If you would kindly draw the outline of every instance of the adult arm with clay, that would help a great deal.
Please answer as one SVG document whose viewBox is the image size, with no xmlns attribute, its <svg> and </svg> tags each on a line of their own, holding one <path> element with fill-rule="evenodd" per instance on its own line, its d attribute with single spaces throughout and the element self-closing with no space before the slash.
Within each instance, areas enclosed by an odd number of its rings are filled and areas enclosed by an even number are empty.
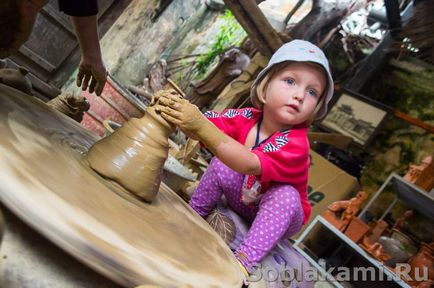
<svg viewBox="0 0 434 288">
<path fill-rule="evenodd" d="M 82 55 L 77 78 L 77 85 L 82 87 L 83 91 L 89 89 L 90 93 L 94 92 L 100 96 L 106 81 L 107 72 L 103 63 L 99 42 L 97 26 L 97 15 L 98 10 L 96 0 L 77 0 L 73 1 L 59 0 L 59 9 L 71 17 L 71 21 L 74 27 L 78 41 L 80 45 Z M 3 0 L 0 4 L 0 31 L 2 36 L 0 40 L 0 58 L 7 57 L 16 52 L 24 42 L 25 43 L 30 35 L 38 13 L 48 1 L 46 0 Z"/>
<path fill-rule="evenodd" d="M 97 18 L 98 8 L 96 0 L 77 0 L 73 1 L 67 0 L 59 0 L 59 9 L 69 16 L 74 27 L 75 33 L 81 49 L 81 59 L 78 70 L 77 81 L 76 79 L 77 86 L 82 87 L 82 90 L 87 90 L 91 93 L 95 92 L 97 95 L 101 95 L 103 89 L 106 81 L 107 72 L 102 58 L 98 34 Z"/>
<path fill-rule="evenodd" d="M 242 174 L 249 175 L 261 175 L 261 169 L 260 161 L 257 155 L 253 153 L 246 147 L 233 139 L 224 133 L 208 120 L 201 112 L 198 107 L 190 103 L 173 92 L 174 93 L 168 93 L 158 99 L 158 104 L 155 109 L 161 112 L 161 116 L 168 121 L 179 127 L 187 136 L 201 142 L 218 158 L 226 165 L 235 171 Z"/>
</svg>

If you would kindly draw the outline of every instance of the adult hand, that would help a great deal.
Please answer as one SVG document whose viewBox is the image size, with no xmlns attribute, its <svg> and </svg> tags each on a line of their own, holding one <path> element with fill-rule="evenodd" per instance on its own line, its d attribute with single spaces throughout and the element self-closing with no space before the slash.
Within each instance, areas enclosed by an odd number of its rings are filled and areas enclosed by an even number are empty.
<svg viewBox="0 0 434 288">
<path fill-rule="evenodd" d="M 80 17 L 72 16 L 70 17 L 80 46 L 82 56 L 76 82 L 79 87 L 81 86 L 82 90 L 87 90 L 91 93 L 95 92 L 99 96 L 101 94 L 105 84 L 107 76 L 107 72 L 103 62 L 101 52 L 98 34 L 97 15 Z"/>
<path fill-rule="evenodd" d="M 89 89 L 89 93 L 95 92 L 99 97 L 103 90 L 107 77 L 107 72 L 104 64 L 101 59 L 97 60 L 90 60 L 82 57 L 81 61 L 79 65 L 77 77 L 76 82 L 77 86 L 81 87 L 83 91 Z"/>
</svg>

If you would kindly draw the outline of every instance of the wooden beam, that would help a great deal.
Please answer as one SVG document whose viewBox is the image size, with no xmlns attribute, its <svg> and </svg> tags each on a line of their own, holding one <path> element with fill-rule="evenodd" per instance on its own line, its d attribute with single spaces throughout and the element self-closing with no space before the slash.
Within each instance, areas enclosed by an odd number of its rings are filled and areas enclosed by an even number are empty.
<svg viewBox="0 0 434 288">
<path fill-rule="evenodd" d="M 394 111 L 394 116 L 407 122 L 411 124 L 421 128 L 425 130 L 430 133 L 434 133 L 434 126 L 431 125 L 418 119 L 412 117 L 404 113 L 397 110 Z"/>
<path fill-rule="evenodd" d="M 225 4 L 232 12 L 237 20 L 245 30 L 260 53 L 269 58 L 283 43 L 278 33 L 274 29 L 268 21 L 257 5 L 255 0 L 224 0 Z"/>
</svg>

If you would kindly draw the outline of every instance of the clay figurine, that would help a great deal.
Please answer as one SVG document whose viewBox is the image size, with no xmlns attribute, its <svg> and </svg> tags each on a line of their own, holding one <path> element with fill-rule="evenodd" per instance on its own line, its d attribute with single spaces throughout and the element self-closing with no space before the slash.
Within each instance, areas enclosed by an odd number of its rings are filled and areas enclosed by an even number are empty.
<svg viewBox="0 0 434 288">
<path fill-rule="evenodd" d="M 408 225 L 409 220 L 413 217 L 413 211 L 411 210 L 407 210 L 402 217 L 399 217 L 395 222 L 392 228 L 393 229 L 395 229 L 405 233 L 407 232 Z"/>
<path fill-rule="evenodd" d="M 383 220 L 378 220 L 380 221 L 375 221 L 373 226 L 367 234 L 366 236 L 367 238 L 366 240 L 370 243 L 372 244 L 378 241 L 378 240 L 386 230 L 388 227 L 388 223 Z"/>
<path fill-rule="evenodd" d="M 323 213 L 323 217 L 336 227 L 338 229 L 343 232 L 347 227 L 353 217 L 355 217 L 364 201 L 369 197 L 364 191 L 359 191 L 354 198 L 347 200 L 337 201 L 328 206 L 328 210 Z M 341 213 L 340 217 L 337 213 Z"/>
<path fill-rule="evenodd" d="M 366 236 L 362 239 L 362 243 L 358 246 L 360 246 L 371 255 L 380 261 L 383 262 L 388 260 L 392 257 L 386 253 L 383 247 L 380 243 L 377 242 L 372 244 L 368 241 Z"/>
<path fill-rule="evenodd" d="M 409 170 L 403 178 L 421 188 L 426 191 L 431 191 L 434 187 L 434 165 L 432 155 L 431 155 L 424 158 L 419 165 L 410 164 Z"/>
<path fill-rule="evenodd" d="M 75 96 L 69 93 L 65 93 L 67 94 L 62 94 L 51 100 L 46 104 L 48 105 L 64 114 L 69 117 L 80 123 L 82 120 L 84 112 L 89 111 L 90 105 L 86 98 L 82 96 Z"/>
<path fill-rule="evenodd" d="M 7 85 L 23 92 L 29 95 L 33 95 L 32 88 L 32 84 L 28 76 L 29 71 L 23 67 L 18 67 L 17 69 L 13 68 L 7 68 L 5 61 L 1 60 L 0 63 L 0 83 Z"/>
<path fill-rule="evenodd" d="M 360 219 L 356 217 L 352 217 L 350 221 L 350 222 L 345 230 L 344 234 L 350 239 L 354 242 L 356 243 L 360 242 L 360 241 L 364 235 L 368 232 L 370 228 L 369 225 L 364 222 Z"/>
</svg>

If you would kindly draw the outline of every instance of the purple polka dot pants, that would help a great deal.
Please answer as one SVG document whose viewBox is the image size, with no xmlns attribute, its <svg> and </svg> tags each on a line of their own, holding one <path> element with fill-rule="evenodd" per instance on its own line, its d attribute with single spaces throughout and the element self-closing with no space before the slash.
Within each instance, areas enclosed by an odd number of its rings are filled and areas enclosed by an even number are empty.
<svg viewBox="0 0 434 288">
<path fill-rule="evenodd" d="M 190 206 L 200 215 L 205 218 L 212 210 L 221 199 L 223 194 L 226 198 L 228 206 L 245 220 L 251 224 L 250 228 L 239 247 L 235 252 L 237 259 L 249 270 L 253 264 L 260 262 L 282 237 L 289 237 L 295 234 L 301 229 L 303 220 L 303 212 L 298 191 L 290 185 L 281 183 L 277 183 L 272 185 L 263 196 L 260 201 L 258 207 L 249 207 L 241 202 L 241 192 L 244 176 L 234 171 L 221 162 L 218 158 L 214 157 L 199 184 L 190 201 Z"/>
</svg>

